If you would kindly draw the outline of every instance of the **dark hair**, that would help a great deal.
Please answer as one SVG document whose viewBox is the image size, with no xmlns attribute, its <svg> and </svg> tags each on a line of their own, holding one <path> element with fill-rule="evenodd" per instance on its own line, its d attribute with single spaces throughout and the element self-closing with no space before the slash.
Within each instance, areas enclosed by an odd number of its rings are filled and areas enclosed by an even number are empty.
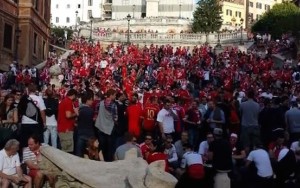
<svg viewBox="0 0 300 188">
<path fill-rule="evenodd" d="M 254 99 L 255 94 L 254 90 L 250 89 L 247 94 L 247 97 L 251 99 Z"/>
<path fill-rule="evenodd" d="M 39 136 L 35 134 L 31 135 L 28 139 L 29 141 L 29 139 L 33 139 L 33 140 L 35 144 L 39 144 L 40 145 L 41 144 L 41 140 Z"/>
<path fill-rule="evenodd" d="M 116 94 L 116 90 L 112 89 L 109 89 L 106 93 L 106 97 L 109 97 L 115 94 Z"/>
<path fill-rule="evenodd" d="M 91 92 L 86 92 L 82 94 L 81 98 L 81 102 L 84 103 L 85 103 L 89 100 L 93 99 L 94 98 L 94 94 Z"/>
<path fill-rule="evenodd" d="M 124 135 L 124 140 L 127 142 L 131 142 L 133 139 L 133 135 L 132 135 L 128 132 L 127 131 Z"/>
<path fill-rule="evenodd" d="M 37 86 L 34 84 L 32 83 L 28 85 L 28 92 L 31 93 L 35 93 L 37 90 Z"/>
<path fill-rule="evenodd" d="M 14 98 L 14 95 L 10 94 L 9 94 L 5 96 L 3 101 L 0 106 L 0 116 L 1 120 L 6 120 L 7 116 L 6 104 L 5 103 L 8 99 L 13 98 Z M 13 109 L 14 107 L 13 103 L 12 105 L 11 105 L 9 110 Z"/>
<path fill-rule="evenodd" d="M 183 143 L 183 148 L 189 149 L 193 149 L 193 146 L 189 143 L 185 143 L 184 145 Z"/>
<path fill-rule="evenodd" d="M 73 96 L 73 95 L 77 96 L 78 94 L 78 93 L 75 89 L 71 89 L 67 92 L 67 96 Z"/>
</svg>

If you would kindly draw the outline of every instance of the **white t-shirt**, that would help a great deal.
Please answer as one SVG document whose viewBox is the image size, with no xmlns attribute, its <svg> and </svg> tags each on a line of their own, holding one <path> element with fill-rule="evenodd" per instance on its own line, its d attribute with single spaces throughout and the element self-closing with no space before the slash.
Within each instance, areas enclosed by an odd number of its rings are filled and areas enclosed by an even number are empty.
<svg viewBox="0 0 300 188">
<path fill-rule="evenodd" d="M 207 152 L 209 148 L 209 145 L 207 141 L 202 141 L 199 146 L 198 154 L 199 153 L 201 155 L 205 155 Z"/>
<path fill-rule="evenodd" d="M 167 110 L 163 108 L 164 109 L 160 110 L 157 116 L 157 121 L 161 123 L 162 123 L 163 127 L 164 134 L 165 133 L 167 134 L 175 132 L 174 125 L 174 119 L 172 115 Z M 176 113 L 173 109 L 172 111 L 175 113 Z"/>
<path fill-rule="evenodd" d="M 257 169 L 257 175 L 261 177 L 269 177 L 273 175 L 273 172 L 269 156 L 267 152 L 265 150 L 261 149 L 257 149 L 250 152 L 248 157 L 247 160 L 252 161 L 254 162 Z"/>
<path fill-rule="evenodd" d="M 181 164 L 181 168 L 185 168 L 186 166 L 190 166 L 196 164 L 203 164 L 203 161 L 201 155 L 195 152 L 189 152 L 191 151 L 187 152 L 183 155 L 183 158 Z"/>
<path fill-rule="evenodd" d="M 57 119 L 56 121 L 55 115 L 53 115 L 49 117 L 47 115 L 46 118 L 46 125 L 49 126 L 57 126 Z"/>
<path fill-rule="evenodd" d="M 0 171 L 5 174 L 8 175 L 13 175 L 17 173 L 16 168 L 20 166 L 20 159 L 18 153 L 10 157 L 7 155 L 4 149 L 3 148 L 0 152 Z"/>
<path fill-rule="evenodd" d="M 32 94 L 28 96 L 31 98 L 31 99 L 36 105 L 40 110 L 41 111 L 45 110 L 46 108 L 43 98 L 41 96 L 33 95 Z M 22 117 L 22 124 L 34 124 L 39 123 L 35 121 L 24 115 Z"/>
<path fill-rule="evenodd" d="M 296 141 L 292 143 L 290 148 L 293 152 L 300 151 L 300 148 L 299 141 Z"/>
</svg>

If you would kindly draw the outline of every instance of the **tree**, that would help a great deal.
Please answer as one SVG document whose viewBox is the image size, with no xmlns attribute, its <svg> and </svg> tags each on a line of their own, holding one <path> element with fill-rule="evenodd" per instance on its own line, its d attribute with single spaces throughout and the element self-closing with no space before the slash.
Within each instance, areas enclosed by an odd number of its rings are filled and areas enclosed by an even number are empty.
<svg viewBox="0 0 300 188">
<path fill-rule="evenodd" d="M 219 31 L 222 25 L 222 21 L 223 21 L 221 16 L 222 12 L 222 8 L 220 4 L 219 5 L 219 0 L 201 0 L 196 4 L 198 5 L 194 13 L 193 12 L 194 20 L 192 26 L 192 30 L 195 32 L 202 32 L 207 34 L 211 32 Z"/>
<path fill-rule="evenodd" d="M 55 37 L 60 38 L 65 38 L 65 31 L 67 31 L 68 35 L 68 39 L 72 36 L 73 32 L 73 30 L 69 28 L 65 27 L 66 28 L 61 27 L 57 27 L 55 26 L 51 28 L 51 32 Z"/>
<path fill-rule="evenodd" d="M 292 32 L 296 37 L 298 34 L 299 29 L 300 31 L 300 9 L 293 3 L 280 3 L 282 4 L 277 4 L 272 7 L 272 9 L 264 14 L 261 19 L 256 22 L 252 27 L 252 31 L 255 32 L 265 32 L 269 33 L 274 37 L 280 37 L 283 33 Z"/>
</svg>

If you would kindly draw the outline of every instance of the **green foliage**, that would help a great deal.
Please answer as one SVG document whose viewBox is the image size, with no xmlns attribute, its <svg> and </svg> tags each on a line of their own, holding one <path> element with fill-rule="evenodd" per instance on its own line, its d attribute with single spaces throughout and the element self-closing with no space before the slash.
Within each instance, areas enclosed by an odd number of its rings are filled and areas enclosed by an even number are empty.
<svg viewBox="0 0 300 188">
<path fill-rule="evenodd" d="M 280 3 L 282 4 L 278 4 L 274 5 L 272 9 L 264 14 L 261 19 L 256 22 L 252 27 L 252 31 L 255 32 L 266 32 L 270 33 L 273 37 L 279 37 L 284 33 L 288 32 L 292 32 L 294 35 L 298 35 L 298 31 L 300 31 L 300 9 L 293 3 Z"/>
<path fill-rule="evenodd" d="M 200 0 L 196 9 L 193 14 L 194 18 L 194 20 L 192 26 L 192 30 L 195 32 L 209 33 L 212 32 L 219 31 L 222 25 L 222 18 L 221 16 L 222 12 L 222 8 L 220 4 L 219 5 L 219 0 Z"/>
<path fill-rule="evenodd" d="M 61 38 L 59 37 L 63 38 L 65 37 L 64 34 L 65 30 L 68 31 L 68 38 L 69 40 L 73 33 L 73 30 L 69 28 L 65 27 L 57 27 L 55 26 L 51 28 L 51 33 L 58 38 Z"/>
</svg>

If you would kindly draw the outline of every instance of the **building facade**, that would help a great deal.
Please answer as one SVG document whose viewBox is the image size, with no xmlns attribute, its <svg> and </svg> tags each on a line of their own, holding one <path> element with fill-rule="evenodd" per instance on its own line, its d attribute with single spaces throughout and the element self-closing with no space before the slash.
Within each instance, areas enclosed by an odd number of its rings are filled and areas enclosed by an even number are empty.
<svg viewBox="0 0 300 188">
<path fill-rule="evenodd" d="M 104 0 L 52 0 L 51 9 L 51 23 L 56 26 L 74 26 L 77 19 L 77 23 L 84 22 L 88 22 L 90 21 L 90 17 L 99 18 L 102 16 L 102 2 L 104 2 Z"/>
<path fill-rule="evenodd" d="M 128 14 L 130 14 L 132 18 L 141 19 L 139 18 L 154 17 L 174 17 L 187 18 L 192 19 L 194 10 L 196 5 L 194 0 L 71 0 L 73 1 L 52 0 L 51 11 L 51 23 L 56 26 L 72 26 L 76 25 L 76 21 L 77 19 L 77 24 L 81 22 L 90 22 L 91 15 L 93 19 L 102 20 L 120 20 L 125 19 Z"/>
<path fill-rule="evenodd" d="M 8 65 L 15 61 L 20 64 L 25 65 L 32 65 L 40 63 L 47 58 L 50 38 L 50 6 L 51 0 L 1 0 L 0 3 L 0 64 L 0 70 L 8 70 Z"/>
<path fill-rule="evenodd" d="M 223 25 L 230 26 L 232 27 L 229 29 L 237 29 L 241 26 L 243 26 L 244 29 L 245 27 L 245 23 L 244 21 L 246 17 L 246 13 L 245 2 L 244 0 L 224 0 L 226 1 L 221 1 L 222 9 L 222 11 Z"/>
</svg>

